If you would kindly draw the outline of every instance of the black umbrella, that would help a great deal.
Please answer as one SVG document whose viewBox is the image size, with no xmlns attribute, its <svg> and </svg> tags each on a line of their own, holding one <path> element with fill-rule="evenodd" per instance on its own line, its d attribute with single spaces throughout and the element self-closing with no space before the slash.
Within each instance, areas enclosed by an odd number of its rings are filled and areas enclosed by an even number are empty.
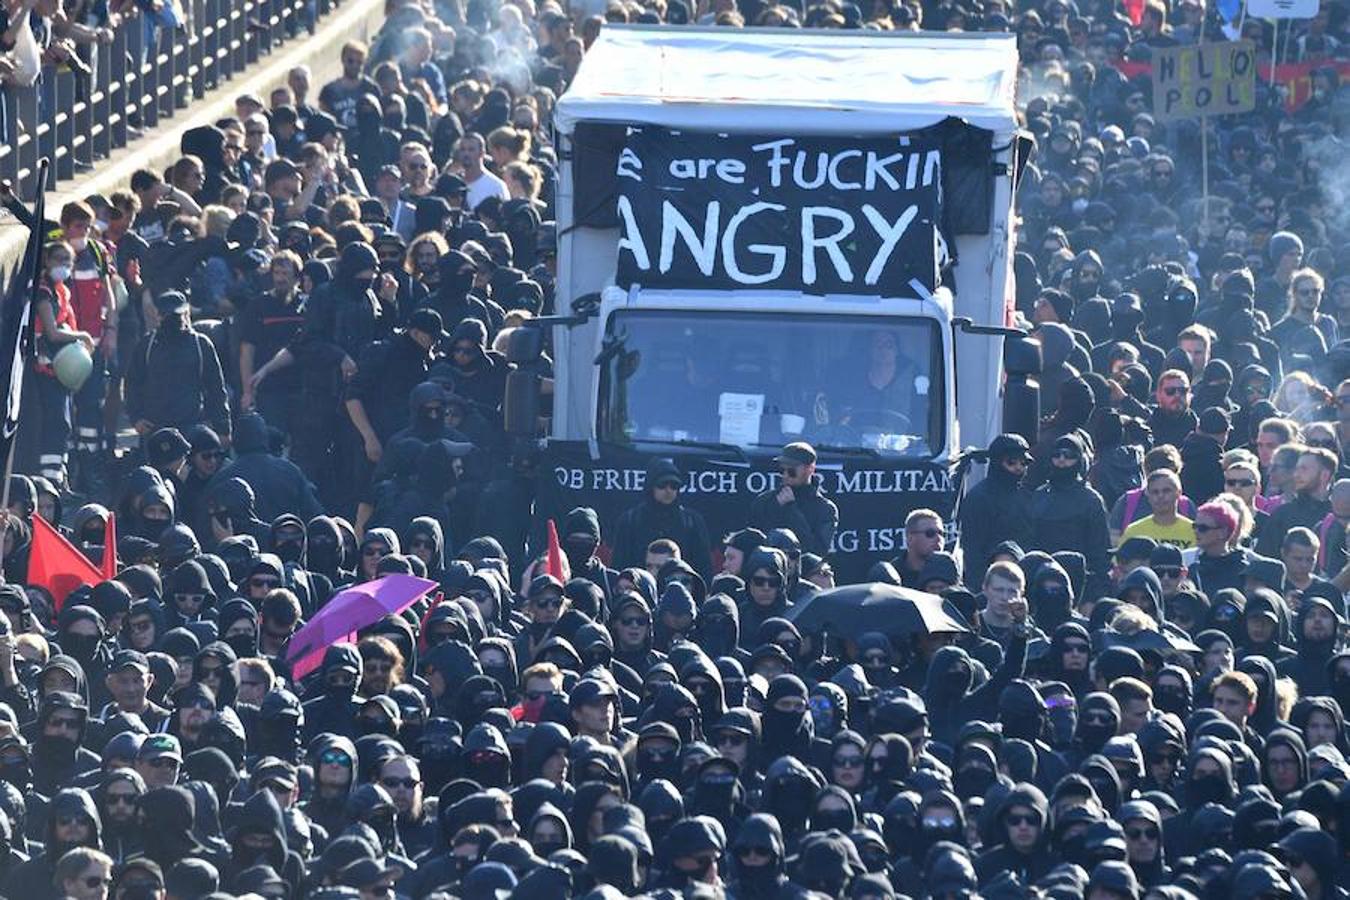
<svg viewBox="0 0 1350 900">
<path fill-rule="evenodd" d="M 969 629 L 944 608 L 944 600 L 936 595 L 880 582 L 846 585 L 814 594 L 804 601 L 789 608 L 784 617 L 793 622 L 802 633 L 825 633 L 855 640 L 866 632 L 879 632 L 893 638 L 944 633 L 965 633 Z"/>
</svg>

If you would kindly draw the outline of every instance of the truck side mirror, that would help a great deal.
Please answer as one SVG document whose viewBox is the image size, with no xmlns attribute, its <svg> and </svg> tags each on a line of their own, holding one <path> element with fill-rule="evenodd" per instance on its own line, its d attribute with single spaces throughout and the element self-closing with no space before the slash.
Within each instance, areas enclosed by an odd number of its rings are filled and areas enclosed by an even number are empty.
<svg viewBox="0 0 1350 900">
<path fill-rule="evenodd" d="M 1037 377 L 1042 371 L 1042 359 L 1040 342 L 1036 338 L 1008 336 L 1004 342 L 1004 367 L 1006 375 L 1003 402 L 1003 432 L 1022 435 L 1033 446 L 1038 439 L 1040 424 L 1040 389 Z"/>
<path fill-rule="evenodd" d="M 508 373 L 506 380 L 503 409 L 505 431 L 512 437 L 531 439 L 537 436 L 540 410 L 540 376 L 531 368 L 516 367 Z M 535 329 L 521 329 L 526 332 Z"/>
<path fill-rule="evenodd" d="M 544 337 L 543 328 L 527 325 L 511 329 L 507 337 L 506 356 L 508 362 L 519 365 L 531 363 L 539 359 L 543 353 Z"/>
</svg>

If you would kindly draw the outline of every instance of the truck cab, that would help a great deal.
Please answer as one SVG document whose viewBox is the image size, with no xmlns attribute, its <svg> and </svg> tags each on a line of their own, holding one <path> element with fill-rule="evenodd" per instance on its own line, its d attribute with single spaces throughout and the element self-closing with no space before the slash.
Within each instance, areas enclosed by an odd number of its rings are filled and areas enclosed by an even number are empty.
<svg viewBox="0 0 1350 900">
<path fill-rule="evenodd" d="M 830 551 L 840 574 L 854 576 L 900 550 L 906 511 L 922 507 L 950 513 L 955 496 L 949 465 L 965 445 L 984 445 L 1003 428 L 1004 369 L 1001 350 L 1012 308 L 1011 251 L 1014 180 L 1025 155 L 1014 112 L 1017 54 L 1011 35 L 605 26 L 554 113 L 559 159 L 556 317 L 548 321 L 553 357 L 553 406 L 549 434 L 539 444 L 538 517 L 557 519 L 573 506 L 593 506 L 606 524 L 642 498 L 646 459 L 671 456 L 688 478 L 683 501 L 704 513 L 716 537 L 745 524 L 751 498 L 778 483 L 774 457 L 784 444 L 805 439 L 818 449 L 820 487 L 840 506 L 840 526 Z"/>
</svg>

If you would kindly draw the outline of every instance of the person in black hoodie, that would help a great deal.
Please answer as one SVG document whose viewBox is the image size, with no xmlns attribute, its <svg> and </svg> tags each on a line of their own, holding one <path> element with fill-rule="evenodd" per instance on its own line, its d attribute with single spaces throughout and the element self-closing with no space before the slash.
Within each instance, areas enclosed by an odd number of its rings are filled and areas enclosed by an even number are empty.
<svg viewBox="0 0 1350 900">
<path fill-rule="evenodd" d="M 181 859 L 192 857 L 206 860 L 219 868 L 226 862 L 199 842 L 193 834 L 196 806 L 192 793 L 184 787 L 170 786 L 153 790 L 140 797 L 139 805 L 148 827 L 143 829 L 143 854 L 166 871 Z"/>
<path fill-rule="evenodd" d="M 656 458 L 647 465 L 644 500 L 623 513 L 616 525 L 612 561 L 616 569 L 645 566 L 647 546 L 653 541 L 664 538 L 674 541 L 681 551 L 681 556 L 704 580 L 712 577 L 711 542 L 706 522 L 701 514 L 680 502 L 680 492 L 686 481 L 671 459 Z"/>
<path fill-rule="evenodd" d="M 146 337 L 130 356 L 125 377 L 126 413 L 139 434 L 146 435 L 161 427 L 175 427 L 183 432 L 205 421 L 222 437 L 228 437 L 232 425 L 221 362 L 210 338 L 192 328 L 187 298 L 177 291 L 166 291 L 154 300 L 161 319 L 156 330 Z"/>
<path fill-rule="evenodd" d="M 272 792 L 264 788 L 251 796 L 243 805 L 236 825 L 229 834 L 231 857 L 220 866 L 221 885 L 234 890 L 236 880 L 241 873 L 253 866 L 261 864 L 269 865 L 287 885 L 287 898 L 299 897 L 302 891 L 305 866 L 298 853 L 289 849 L 282 810 Z"/>
<path fill-rule="evenodd" d="M 57 862 L 69 850 L 79 846 L 101 849 L 101 822 L 95 805 L 89 794 L 81 788 L 65 788 L 55 794 L 48 805 L 43 851 L 11 871 L 1 891 L 7 897 L 29 900 L 58 900 L 62 895 L 53 882 Z"/>
<path fill-rule="evenodd" d="M 33 744 L 34 750 L 32 764 L 34 790 L 50 796 L 66 785 L 71 784 L 78 774 L 100 767 L 100 758 L 82 745 L 85 738 L 88 718 L 88 705 L 79 695 L 62 691 L 51 691 L 43 697 L 40 705 Z"/>
<path fill-rule="evenodd" d="M 601 541 L 601 527 L 598 513 L 590 507 L 578 507 L 569 511 L 564 520 L 560 536 L 573 578 L 583 578 L 599 586 L 604 593 L 606 601 L 612 600 L 617 594 L 618 572 L 606 566 L 597 554 Z"/>
<path fill-rule="evenodd" d="M 207 488 L 207 493 L 232 478 L 239 478 L 253 490 L 257 507 L 256 514 L 259 519 L 270 522 L 284 513 L 296 514 L 306 521 L 322 514 L 324 510 L 310 481 L 294 462 L 270 453 L 268 425 L 261 415 L 253 413 L 238 417 L 233 445 L 235 459 L 213 477 Z"/>
<path fill-rule="evenodd" d="M 1343 619 L 1337 608 L 1340 603 L 1339 591 L 1329 585 L 1322 589 L 1315 585 L 1303 593 L 1302 605 L 1295 620 L 1294 629 L 1297 639 L 1297 656 L 1277 662 L 1277 673 L 1294 679 L 1302 696 L 1329 695 L 1332 689 L 1331 674 L 1331 662 L 1337 648 L 1338 636 Z M 1334 602 L 1328 594 L 1336 595 Z"/>
<path fill-rule="evenodd" d="M 207 488 L 206 506 L 210 524 L 210 533 L 203 536 L 210 548 L 218 548 L 222 542 L 231 537 L 252 537 L 256 547 L 265 546 L 270 539 L 271 529 L 267 523 L 259 519 L 255 510 L 256 496 L 254 491 L 242 478 L 230 476 Z"/>
<path fill-rule="evenodd" d="M 787 562 L 781 551 L 773 548 L 762 547 L 749 555 L 742 567 L 746 580 L 748 599 L 739 606 L 740 646 L 748 651 L 753 649 L 761 626 L 768 619 L 782 616 L 787 608 Z"/>
<path fill-rule="evenodd" d="M 1027 497 L 1022 482 L 1031 459 L 1029 447 L 1025 439 L 1015 434 L 1001 434 L 992 441 L 988 449 L 988 468 L 985 478 L 967 493 L 960 506 L 960 542 L 964 553 L 966 584 L 982 584 L 985 569 L 994 555 L 994 548 L 1004 541 L 1013 540 L 1022 546 L 1029 546 L 1032 537 L 1025 512 Z"/>
<path fill-rule="evenodd" d="M 1203 504 L 1224 491 L 1224 469 L 1222 457 L 1231 429 L 1230 413 L 1225 409 L 1213 406 L 1202 408 L 1196 430 L 1186 437 L 1180 446 L 1183 464 L 1181 475 L 1183 493 L 1197 504 Z"/>
<path fill-rule="evenodd" d="M 450 335 L 450 357 L 455 379 L 455 394 L 469 401 L 496 426 L 500 427 L 500 408 L 505 392 L 505 382 L 509 366 L 504 356 L 488 347 L 488 327 L 477 318 L 467 318 L 452 327 Z"/>
<path fill-rule="evenodd" d="M 1034 490 L 1027 507 L 1033 536 L 1030 546 L 1052 553 L 1069 550 L 1081 553 L 1086 560 L 1088 573 L 1087 596 L 1097 596 L 1106 584 L 1109 566 L 1109 535 L 1106 510 L 1099 494 L 1086 483 L 1088 460 L 1083 442 L 1076 434 L 1066 434 L 1055 441 L 1050 451 L 1049 482 Z"/>
<path fill-rule="evenodd" d="M 1001 842 L 981 855 L 976 862 L 976 869 L 981 885 L 987 885 L 1003 872 L 1013 872 L 1024 885 L 1037 881 L 1049 872 L 1056 862 L 1049 849 L 1048 803 L 1044 794 L 1032 784 L 1022 783 L 1014 786 L 1003 798 L 993 813 Z"/>
<path fill-rule="evenodd" d="M 354 740 L 358 736 L 357 718 L 362 702 L 355 694 L 362 677 L 362 659 L 354 644 L 339 643 L 329 646 L 325 652 L 320 669 L 322 693 L 304 703 L 305 727 L 305 738 L 307 742 L 320 733 L 327 732 Z"/>
<path fill-rule="evenodd" d="M 757 812 L 742 823 L 732 844 L 732 859 L 730 863 L 730 883 L 725 894 L 740 900 L 804 900 L 810 893 L 787 878 L 784 856 L 783 829 L 773 816 Z"/>
</svg>

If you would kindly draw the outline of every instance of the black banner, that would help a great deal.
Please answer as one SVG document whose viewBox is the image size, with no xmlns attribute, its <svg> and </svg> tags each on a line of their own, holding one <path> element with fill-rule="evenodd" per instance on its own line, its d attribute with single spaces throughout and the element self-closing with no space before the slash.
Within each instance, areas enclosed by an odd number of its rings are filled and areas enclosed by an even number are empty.
<svg viewBox="0 0 1350 900">
<path fill-rule="evenodd" d="M 839 506 L 840 522 L 829 558 L 841 582 L 860 580 L 873 563 L 894 558 L 903 551 L 905 515 L 913 509 L 932 508 L 948 519 L 955 497 L 952 479 L 944 465 L 910 460 L 869 459 L 844 462 L 838 466 L 822 461 L 816 472 L 823 492 Z M 643 500 L 646 467 L 652 455 L 619 448 L 603 448 L 600 459 L 593 460 L 585 443 L 551 441 L 541 460 L 535 520 L 560 519 L 572 508 L 588 505 L 599 512 L 605 542 L 611 541 L 614 524 L 622 513 Z M 748 465 L 738 460 L 674 454 L 673 458 L 686 480 L 681 501 L 705 516 L 713 542 L 748 524 L 751 501 L 760 493 L 782 487 L 778 468 L 766 457 Z"/>
<path fill-rule="evenodd" d="M 913 280 L 929 292 L 937 288 L 944 250 L 939 233 L 942 203 L 942 153 L 939 133 L 927 131 L 889 138 L 755 137 L 673 132 L 657 127 L 631 128 L 618 163 L 618 216 L 621 233 L 616 281 L 622 287 L 785 290 L 816 295 L 833 294 L 914 296 Z"/>
</svg>

